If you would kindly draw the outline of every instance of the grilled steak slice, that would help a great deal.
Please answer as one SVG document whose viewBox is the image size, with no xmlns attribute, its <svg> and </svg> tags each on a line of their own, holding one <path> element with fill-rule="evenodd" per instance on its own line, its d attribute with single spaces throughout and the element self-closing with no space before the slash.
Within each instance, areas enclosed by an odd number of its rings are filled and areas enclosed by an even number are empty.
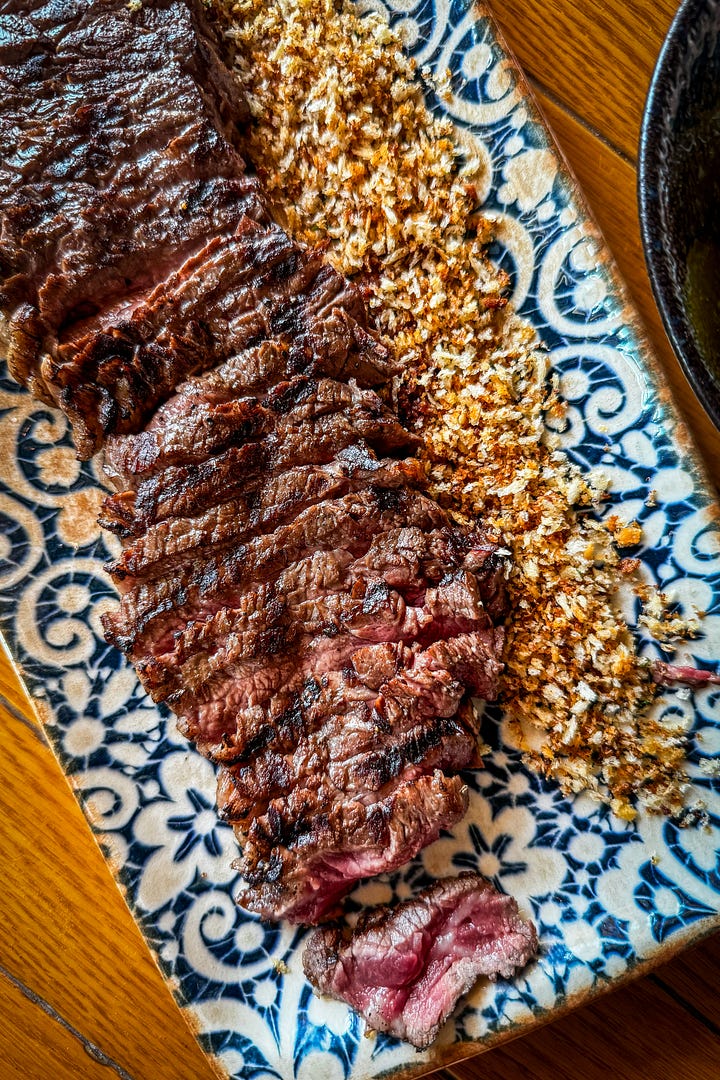
<svg viewBox="0 0 720 1080">
<path fill-rule="evenodd" d="M 155 525 L 126 545 L 121 555 L 108 569 L 123 593 L 136 581 L 156 577 L 191 558 L 196 564 L 206 551 L 217 551 L 252 535 L 269 532 L 294 518 L 299 512 L 316 503 L 362 489 L 371 483 L 385 487 L 420 485 L 422 472 L 414 460 L 377 459 L 375 455 L 358 447 L 351 447 L 325 465 L 302 465 L 244 486 L 242 496 L 221 504 L 195 517 L 169 518 Z"/>
<path fill-rule="evenodd" d="M 218 805 L 222 818 L 244 827 L 257 815 L 266 811 L 270 802 L 286 797 L 293 791 L 302 790 L 315 800 L 320 813 L 342 793 L 343 798 L 364 799 L 404 776 L 426 774 L 438 768 L 453 772 L 478 763 L 477 740 L 472 724 L 466 725 L 456 717 L 466 690 L 443 671 L 445 685 L 437 672 L 436 683 L 422 696 L 408 694 L 410 681 L 399 676 L 378 695 L 363 687 L 365 698 L 356 690 L 349 705 L 347 698 L 323 717 L 317 730 L 307 730 L 285 754 L 276 739 L 268 748 L 257 750 L 251 760 L 223 765 L 219 778 Z"/>
<path fill-rule="evenodd" d="M 265 671 L 272 667 L 274 657 L 293 651 L 323 653 L 323 643 L 330 638 L 329 653 L 335 655 L 335 641 L 342 633 L 356 640 L 416 640 L 433 630 L 432 615 L 423 608 L 407 605 L 400 594 L 381 582 L 359 583 L 357 590 L 342 590 L 320 599 L 308 600 L 288 610 L 280 600 L 276 610 L 265 608 L 265 590 L 247 596 L 248 603 L 232 610 L 227 618 L 214 619 L 207 650 L 203 648 L 202 623 L 198 626 L 200 640 L 193 634 L 194 626 L 182 635 L 178 647 L 166 658 L 138 663 L 138 671 L 146 687 L 156 700 L 164 700 L 177 688 L 195 698 L 217 673 L 234 678 L 246 674 L 258 661 Z"/>
<path fill-rule="evenodd" d="M 317 716 L 297 734 L 294 749 L 287 753 L 278 752 L 277 743 L 269 740 L 269 749 L 258 748 L 252 761 L 230 764 L 221 770 L 217 800 L 222 816 L 232 822 L 246 853 L 252 850 L 264 863 L 281 856 L 286 867 L 302 854 L 306 843 L 304 834 L 296 835 L 292 827 L 299 806 L 319 820 L 332 820 L 352 804 L 371 805 L 410 790 L 409 785 L 439 769 L 454 772 L 478 763 L 472 708 L 460 708 L 466 690 L 451 668 L 443 667 L 433 646 L 419 654 L 409 648 L 396 649 L 393 664 L 407 663 L 375 691 L 353 685 L 347 675 L 345 693 L 340 695 L 337 675 L 333 694 L 320 692 L 309 705 L 319 707 L 322 726 L 315 728 Z M 353 875 L 353 841 L 338 834 L 325 840 L 323 861 L 344 864 L 345 892 L 365 870 L 362 861 Z M 341 894 L 341 884 L 332 878 L 326 900 L 328 910 Z M 322 894 L 327 884 L 321 876 L 315 883 L 316 903 L 325 909 Z M 271 836 L 255 825 L 264 816 L 273 821 L 275 830 Z M 489 652 L 489 663 L 497 663 Z"/>
<path fill-rule="evenodd" d="M 376 536 L 365 555 L 353 560 L 347 551 L 319 552 L 301 559 L 274 581 L 250 587 L 240 595 L 236 604 L 223 607 L 204 618 L 192 618 L 183 629 L 156 639 L 147 652 L 167 670 L 167 679 L 193 687 L 190 672 L 180 671 L 189 661 L 207 668 L 202 678 L 256 655 L 252 642 L 274 637 L 277 655 L 280 637 L 317 634 L 334 638 L 353 627 L 362 636 L 360 625 L 366 626 L 365 616 L 373 616 L 377 605 L 391 601 L 397 614 L 393 627 L 400 621 L 413 627 L 416 640 L 425 642 L 454 634 L 493 627 L 482 601 L 478 578 L 449 561 L 443 569 L 439 560 L 448 550 L 442 530 L 426 534 L 417 529 L 397 529 Z M 387 552 L 395 542 L 412 544 L 412 559 L 388 561 Z"/>
<path fill-rule="evenodd" d="M 414 694 L 443 716 L 448 699 L 456 712 L 468 688 L 487 700 L 495 699 L 501 666 L 497 658 L 502 642 L 502 630 L 486 627 L 460 635 L 449 643 L 436 640 L 418 655 L 402 653 L 402 643 L 421 637 L 438 637 L 443 627 L 427 618 L 421 635 L 412 633 L 424 617 L 423 609 L 406 609 L 391 592 L 376 598 L 368 605 L 367 601 L 345 606 L 350 613 L 339 636 L 329 635 L 323 622 L 319 631 L 300 610 L 290 630 L 249 631 L 232 635 L 214 655 L 196 654 L 183 664 L 182 688 L 173 697 L 161 679 L 172 685 L 168 659 L 142 661 L 141 676 L 154 697 L 167 699 L 182 719 L 184 733 L 206 746 L 222 741 L 221 759 L 245 757 L 251 747 L 257 748 L 258 731 L 269 731 L 262 745 L 272 745 L 273 750 L 284 749 L 284 739 L 298 739 L 300 729 L 307 735 L 328 709 L 343 710 L 335 701 L 336 695 L 354 700 L 349 688 L 359 679 L 353 670 L 358 650 L 395 649 L 393 664 L 408 664 L 401 676 L 389 677 L 377 687 L 389 699 L 377 705 L 378 721 L 389 710 L 388 701 L 398 694 L 407 710 Z M 308 695 L 308 681 L 315 677 L 321 681 L 317 694 Z M 334 609 L 340 608 L 341 593 L 332 597 Z M 345 682 L 335 681 L 341 671 Z M 363 645 L 369 638 L 376 644 Z"/>
<path fill-rule="evenodd" d="M 180 392 L 205 393 L 230 393 L 236 396 L 266 388 L 298 374 L 346 379 L 354 378 L 361 386 L 372 387 L 387 383 L 393 374 L 394 365 L 386 347 L 368 330 L 342 307 L 335 307 L 318 317 L 307 317 L 300 333 L 272 340 L 233 356 L 216 368 L 190 380 L 180 388 Z"/>
<path fill-rule="evenodd" d="M 498 891 L 476 873 L 466 872 L 455 878 L 440 879 L 411 899 L 390 908 L 383 907 L 363 913 L 354 931 L 332 925 L 313 932 L 302 959 L 306 977 L 322 993 L 346 1002 L 365 1019 L 368 1029 L 387 1032 L 421 1049 L 431 1044 L 461 997 L 481 978 L 510 978 L 517 969 L 524 967 L 537 951 L 537 937 L 534 925 L 519 916 L 516 901 Z"/>
<path fill-rule="evenodd" d="M 294 428 L 291 422 L 278 424 L 275 431 L 262 440 L 231 448 L 201 463 L 170 467 L 141 482 L 134 498 L 126 491 L 107 500 L 104 507 L 104 521 L 117 523 L 114 530 L 125 536 L 139 535 L 154 524 L 172 517 L 195 516 L 220 503 L 231 500 L 262 479 L 278 475 L 298 465 L 330 463 L 339 453 L 361 443 L 364 448 L 383 455 L 412 447 L 416 441 L 391 415 L 359 403 L 346 413 L 333 413 L 302 421 Z"/>
<path fill-rule="evenodd" d="M 446 515 L 433 501 L 409 490 L 377 487 L 311 506 L 299 514 L 293 523 L 207 558 L 197 567 L 184 568 L 162 580 L 143 583 L 123 596 L 119 610 L 104 616 L 103 625 L 109 640 L 135 657 L 152 630 L 153 639 L 158 642 L 158 627 L 168 636 L 192 619 L 207 617 L 226 606 L 235 606 L 250 583 L 257 585 L 273 580 L 283 569 L 317 551 L 342 547 L 357 555 L 365 554 L 377 533 L 406 524 L 428 531 L 446 524 Z"/>
<path fill-rule="evenodd" d="M 331 707 L 342 712 L 342 698 L 347 702 L 354 700 L 356 691 L 352 665 L 361 644 L 351 633 L 332 640 L 319 636 L 309 644 L 300 659 L 293 650 L 274 660 L 257 658 L 235 666 L 232 673 L 192 696 L 180 694 L 167 700 L 179 716 L 181 730 L 216 761 L 246 758 L 270 745 L 282 750 L 314 728 Z M 502 666 L 498 658 L 502 643 L 502 629 L 478 631 L 455 643 L 466 661 L 463 672 L 472 666 L 473 692 L 491 701 L 497 696 L 498 679 Z M 456 708 L 468 688 L 463 684 L 441 686 L 432 668 L 445 672 L 451 663 L 460 670 L 457 657 L 440 655 L 445 643 L 433 643 L 423 661 L 412 674 L 419 677 L 424 674 L 426 685 L 417 689 L 425 695 L 437 692 L 439 697 L 438 709 L 443 708 L 446 692 L 456 693 Z M 403 643 L 384 640 L 378 645 L 391 646 Z M 430 671 L 425 670 L 426 663 L 432 666 Z"/>
<path fill-rule="evenodd" d="M 452 771 L 477 763 L 472 729 L 455 720 L 466 689 L 456 672 L 479 671 L 476 635 L 464 635 L 432 645 L 419 654 L 409 649 L 403 650 L 406 667 L 396 671 L 371 697 L 342 713 L 331 713 L 321 728 L 297 738 L 293 753 L 278 754 L 271 742 L 269 751 L 259 750 L 252 763 L 231 765 L 222 774 L 219 792 L 219 808 L 234 824 L 244 850 L 243 872 L 251 884 L 258 884 L 254 875 L 281 864 L 281 881 L 292 891 L 292 903 L 284 912 L 289 919 L 322 917 L 367 869 L 367 861 L 357 853 L 356 838 L 339 828 L 322 827 L 318 853 L 313 852 L 317 836 L 307 836 L 308 822 L 342 822 L 351 811 L 362 818 L 368 807 L 392 801 L 402 818 L 404 799 L 414 800 L 415 788 L 437 768 Z M 295 864 L 311 855 L 314 896 L 310 910 L 304 900 L 298 914 L 293 876 L 300 871 Z M 494 648 L 486 647 L 485 664 L 495 667 L 490 677 L 494 683 L 499 669 Z M 242 901 L 261 913 L 262 909 L 248 890 Z M 397 667 L 397 650 L 392 664 L 384 659 L 385 669 Z M 341 880 L 330 871 L 342 866 Z M 492 696 L 493 686 L 484 686 L 485 695 Z M 276 890 L 274 902 L 284 904 Z M 485 631 L 486 646 L 492 645 Z"/>
<path fill-rule="evenodd" d="M 413 445 L 412 436 L 399 431 L 396 417 L 389 412 L 374 392 L 360 389 L 355 382 L 340 382 L 333 379 L 298 376 L 290 381 L 280 383 L 262 397 L 236 397 L 218 400 L 207 395 L 199 401 L 187 394 L 179 393 L 159 409 L 149 424 L 141 433 L 123 438 L 115 437 L 105 455 L 105 468 L 126 487 L 137 487 L 140 482 L 170 467 L 198 464 L 232 446 L 239 446 L 273 433 L 277 444 L 284 447 L 303 426 L 324 416 L 340 413 L 357 420 L 358 432 L 372 420 L 383 423 L 405 447 Z"/>
<path fill-rule="evenodd" d="M 265 815 L 255 819 L 243 844 L 242 858 L 235 864 L 247 883 L 237 901 L 264 918 L 284 918 L 297 923 L 314 924 L 336 912 L 339 901 L 358 879 L 398 868 L 457 821 L 467 810 L 467 790 L 460 777 L 447 777 L 439 770 L 403 784 L 388 797 L 366 805 L 360 801 L 338 801 L 330 814 L 317 814 L 313 801 L 304 800 L 302 793 L 290 797 L 279 809 L 273 801 Z"/>
<path fill-rule="evenodd" d="M 53 4 L 5 0 L 0 91 L 3 100 L 0 199 L 3 209 L 3 252 L 0 264 L 1 305 L 11 323 L 10 369 L 45 400 L 59 399 L 52 362 L 39 372 L 41 353 L 53 354 L 59 330 L 79 315 L 162 278 L 216 232 L 232 229 L 247 214 L 266 217 L 256 180 L 243 177 L 244 165 L 234 145 L 235 126 L 249 115 L 219 57 L 216 40 L 197 4 L 172 0 L 130 7 L 122 0 L 93 0 L 93 4 Z"/>
<path fill-rule="evenodd" d="M 270 339 L 290 340 L 310 333 L 325 316 L 341 311 L 358 323 L 366 317 L 359 290 L 326 265 L 318 254 L 295 245 L 276 225 L 262 226 L 245 216 L 232 235 L 214 238 L 132 310 L 106 311 L 76 328 L 56 349 L 62 363 L 53 370 L 54 381 L 60 388 L 60 404 L 84 442 L 96 450 L 110 432 L 135 432 L 156 405 L 167 398 L 186 375 L 213 366 L 253 344 Z M 120 379 L 123 387 L 122 398 L 116 393 Z"/>
</svg>

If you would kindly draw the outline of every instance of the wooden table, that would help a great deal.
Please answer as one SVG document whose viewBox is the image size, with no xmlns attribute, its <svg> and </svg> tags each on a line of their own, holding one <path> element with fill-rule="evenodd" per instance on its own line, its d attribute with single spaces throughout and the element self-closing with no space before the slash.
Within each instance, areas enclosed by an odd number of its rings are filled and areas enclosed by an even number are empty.
<svg viewBox="0 0 720 1080">
<path fill-rule="evenodd" d="M 0 929 L 0 1080 L 93 1080 L 114 1074 L 135 1080 L 209 1080 L 215 1074 L 198 1049 L 137 930 L 6 659 L 0 654 L 0 711 L 5 729 L 0 745 L 0 858 L 4 917 Z M 636 147 L 643 104 L 654 61 L 675 9 L 674 0 L 583 0 L 494 0 L 495 13 L 509 43 L 516 52 L 614 254 L 676 397 L 716 478 L 720 480 L 720 437 L 694 398 L 667 343 L 650 292 L 639 241 L 635 188 Z M 490 1080 L 596 1080 L 718 1080 L 720 1069 L 720 934 L 642 979 L 534 1034 L 447 1071 L 457 1077 Z"/>
</svg>

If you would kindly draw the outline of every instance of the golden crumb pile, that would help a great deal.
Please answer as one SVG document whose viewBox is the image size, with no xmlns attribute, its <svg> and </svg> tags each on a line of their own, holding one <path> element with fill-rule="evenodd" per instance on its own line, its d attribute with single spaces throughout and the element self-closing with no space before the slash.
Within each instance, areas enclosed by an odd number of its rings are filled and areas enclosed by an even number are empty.
<svg viewBox="0 0 720 1080">
<path fill-rule="evenodd" d="M 493 225 L 475 211 L 483 154 L 464 131 L 460 148 L 452 125 L 429 114 L 415 68 L 382 16 L 333 0 L 225 0 L 237 53 L 236 70 L 250 104 L 254 121 L 245 147 L 287 231 L 308 244 L 323 242 L 335 268 L 366 283 L 373 317 L 402 370 L 395 392 L 425 438 L 424 453 L 432 491 L 443 504 L 494 529 L 513 554 L 509 582 L 512 610 L 507 636 L 502 703 L 530 763 L 569 792 L 588 790 L 610 800 L 616 813 L 630 820 L 636 796 L 651 809 L 674 813 L 683 805 L 683 733 L 653 721 L 646 707 L 653 692 L 647 666 L 638 658 L 628 628 L 612 604 L 620 580 L 634 569 L 634 560 L 621 560 L 609 529 L 577 511 L 601 497 L 552 441 L 545 420 L 563 415 L 532 327 L 514 315 L 503 298 L 508 280 L 484 256 Z M 640 531 L 632 524 L 616 537 L 621 546 L 638 543 Z"/>
</svg>

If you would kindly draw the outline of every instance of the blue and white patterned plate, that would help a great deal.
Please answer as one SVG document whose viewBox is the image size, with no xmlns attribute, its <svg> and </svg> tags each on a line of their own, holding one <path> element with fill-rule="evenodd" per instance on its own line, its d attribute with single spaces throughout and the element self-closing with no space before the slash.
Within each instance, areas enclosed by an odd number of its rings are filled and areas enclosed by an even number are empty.
<svg viewBox="0 0 720 1080">
<path fill-rule="evenodd" d="M 388 1037 L 364 1039 L 361 1022 L 340 1004 L 316 998 L 302 976 L 299 930 L 286 926 L 268 927 L 236 907 L 233 833 L 215 820 L 213 768 L 175 733 L 173 721 L 146 698 L 129 666 L 102 640 L 99 617 L 113 592 L 100 567 L 117 547 L 94 523 L 101 493 L 94 465 L 77 464 L 62 417 L 34 401 L 4 374 L 0 379 L 0 446 L 11 449 L 0 462 L 0 615 L 9 646 L 47 720 L 47 732 L 126 891 L 131 909 L 206 1048 L 237 1080 L 339 1080 L 416 1072 L 465 1056 L 585 997 L 720 925 L 720 791 L 720 689 L 669 693 L 664 707 L 693 726 L 690 776 L 706 807 L 702 826 L 682 829 L 668 820 L 644 816 L 625 824 L 587 797 L 570 801 L 523 767 L 518 754 L 503 743 L 503 722 L 489 715 L 487 738 L 498 747 L 471 778 L 470 812 L 460 825 L 392 878 L 359 887 L 353 899 L 371 903 L 407 896 L 433 875 L 475 867 L 513 895 L 539 926 L 540 959 L 513 982 L 479 985 L 444 1030 L 435 1049 L 420 1054 Z M 388 13 L 410 51 L 423 64 L 453 73 L 453 96 L 437 108 L 455 121 L 462 136 L 484 144 L 488 165 L 486 208 L 503 223 L 497 257 L 513 276 L 515 306 L 538 328 L 571 406 L 565 449 L 584 469 L 603 463 L 613 480 L 613 502 L 624 516 L 644 523 L 644 573 L 687 605 L 708 613 L 691 655 L 704 666 L 720 657 L 720 539 L 707 485 L 635 328 L 598 237 L 531 100 L 490 21 L 468 3 L 395 0 Z"/>
</svg>

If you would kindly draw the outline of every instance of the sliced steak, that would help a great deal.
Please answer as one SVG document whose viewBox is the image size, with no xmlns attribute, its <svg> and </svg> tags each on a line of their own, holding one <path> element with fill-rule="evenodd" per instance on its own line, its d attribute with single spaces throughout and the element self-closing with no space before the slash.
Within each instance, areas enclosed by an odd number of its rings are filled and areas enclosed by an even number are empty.
<svg viewBox="0 0 720 1080">
<path fill-rule="evenodd" d="M 407 524 L 428 531 L 447 524 L 446 514 L 432 501 L 414 491 L 377 487 L 311 506 L 297 515 L 293 523 L 204 560 L 198 568 L 184 568 L 164 579 L 141 584 L 123 596 L 119 610 L 103 616 L 103 624 L 108 640 L 135 657 L 152 630 L 153 640 L 158 641 L 158 627 L 166 634 L 172 634 L 190 620 L 207 617 L 224 607 L 235 606 L 250 582 L 256 585 L 273 580 L 282 570 L 316 551 L 342 547 L 358 556 L 365 553 L 378 533 Z"/>
<path fill-rule="evenodd" d="M 338 798 L 367 799 L 375 793 L 402 779 L 429 773 L 439 768 L 453 773 L 479 763 L 476 736 L 456 716 L 465 689 L 456 683 L 445 691 L 446 716 L 433 712 L 430 694 L 427 699 L 387 695 L 378 699 L 369 694 L 366 700 L 348 707 L 346 702 L 326 716 L 320 728 L 300 738 L 293 750 L 283 753 L 273 746 L 257 753 L 249 762 L 224 765 L 219 773 L 218 808 L 224 820 L 244 826 L 261 813 L 265 813 L 271 801 L 285 798 L 298 789 L 315 799 L 318 812 L 325 812 Z"/>
<path fill-rule="evenodd" d="M 256 744 L 252 759 L 228 764 L 221 773 L 218 801 L 221 815 L 244 829 L 273 802 L 274 812 L 281 815 L 301 797 L 305 804 L 313 803 L 316 815 L 332 814 L 336 802 L 349 800 L 375 801 L 379 791 L 393 787 L 439 768 L 453 772 L 478 763 L 474 713 L 470 706 L 461 707 L 467 690 L 452 667 L 443 667 L 436 646 L 420 652 L 415 647 L 382 645 L 368 647 L 384 651 L 387 677 L 376 690 L 361 684 L 346 672 L 333 674 L 314 696 L 305 691 L 307 705 L 299 723 L 296 716 L 294 725 L 278 723 L 266 737 L 264 748 Z M 492 697 L 499 666 L 491 648 L 486 649 L 486 662 L 489 667 L 486 697 Z M 467 653 L 474 647 L 469 634 L 463 641 Z M 284 739 L 290 729 L 293 737 Z"/>
<path fill-rule="evenodd" d="M 394 366 L 386 347 L 360 323 L 342 307 L 334 307 L 319 317 L 307 319 L 301 332 L 290 338 L 273 339 L 234 355 L 216 368 L 192 379 L 178 388 L 178 392 L 202 399 L 206 393 L 239 396 L 265 389 L 299 374 L 345 379 L 354 378 L 360 386 L 370 387 L 386 384 L 393 374 Z"/>
<path fill-rule="evenodd" d="M 206 552 L 216 552 L 252 535 L 270 532 L 291 520 L 301 511 L 326 499 L 361 490 L 369 484 L 385 486 L 420 486 L 422 473 L 414 460 L 378 459 L 368 451 L 361 453 L 354 447 L 340 453 L 326 465 L 302 465 L 246 485 L 242 496 L 223 503 L 195 517 L 169 518 L 152 527 L 126 545 L 120 557 L 107 568 L 123 593 L 135 582 L 156 577 L 191 559 L 196 563 Z"/>
<path fill-rule="evenodd" d="M 400 786 L 389 797 L 367 805 L 360 800 L 339 802 L 330 814 L 317 814 L 312 800 L 304 800 L 301 794 L 286 800 L 279 808 L 273 802 L 265 815 L 255 819 L 247 835 L 242 834 L 243 854 L 235 865 L 247 884 L 237 899 L 241 905 L 267 919 L 285 918 L 292 922 L 314 924 L 336 912 L 340 900 L 359 879 L 398 868 L 457 821 L 467 810 L 467 790 L 460 777 L 446 777 L 439 769 L 431 775 L 412 780 Z"/>
<path fill-rule="evenodd" d="M 227 398 L 208 395 L 199 400 L 182 391 L 160 407 L 146 428 L 140 434 L 113 437 L 105 455 L 105 468 L 126 487 L 136 488 L 142 481 L 172 467 L 198 464 L 233 446 L 239 446 L 272 434 L 278 446 L 284 447 L 294 435 L 322 417 L 342 413 L 357 421 L 358 431 L 372 420 L 385 424 L 406 448 L 414 444 L 412 436 L 399 434 L 397 418 L 389 412 L 373 391 L 359 388 L 355 382 L 340 382 L 333 379 L 298 376 L 291 380 L 280 383 L 260 398 L 251 396 Z"/>
<path fill-rule="evenodd" d="M 311 378 L 354 379 L 363 387 L 378 385 L 388 380 L 389 367 L 386 349 L 340 308 L 313 325 L 313 331 L 291 341 L 272 340 L 242 351 L 220 365 L 181 384 L 175 396 L 159 410 L 144 432 L 136 436 L 110 436 L 106 443 L 104 462 L 105 472 L 117 487 L 135 486 L 132 464 L 144 442 L 153 443 L 168 422 L 172 428 L 176 416 L 191 416 L 196 410 L 224 404 L 235 405 L 239 399 L 260 394 L 301 374 Z"/>
<path fill-rule="evenodd" d="M 418 640 L 473 630 L 460 649 L 469 652 L 470 688 L 488 700 L 496 697 L 501 632 L 494 630 L 482 600 L 486 587 L 498 573 L 493 564 L 471 575 L 463 567 L 481 547 L 462 552 L 453 549 L 446 530 L 424 533 L 414 528 L 394 528 L 373 538 L 366 553 L 355 559 L 347 549 L 316 552 L 283 571 L 271 586 L 247 591 L 239 608 L 223 608 L 206 619 L 187 623 L 187 631 L 156 637 L 145 649 L 140 668 L 146 687 L 156 696 L 168 695 L 174 686 L 196 687 L 189 694 L 180 690 L 168 699 L 180 716 L 182 730 L 213 756 L 227 759 L 245 755 L 245 748 L 297 737 L 320 712 L 317 694 L 308 692 L 321 673 L 325 684 L 318 692 L 334 707 L 333 671 L 354 666 L 357 678 L 376 691 L 404 664 L 394 646 L 369 645 L 361 649 L 358 633 L 402 640 L 402 626 L 418 631 Z M 324 625 L 317 637 L 308 636 L 308 624 L 300 617 L 310 601 L 351 592 L 369 577 L 384 585 L 368 612 L 378 608 L 383 616 L 389 586 L 425 609 L 419 615 L 424 623 L 390 620 L 387 626 L 365 621 L 363 630 L 342 624 L 329 638 Z M 414 668 L 413 679 L 419 681 L 436 649 Z M 456 683 L 455 709 L 468 687 Z M 349 681 L 343 677 L 339 696 L 349 693 Z"/>
<path fill-rule="evenodd" d="M 400 594 L 382 582 L 359 583 L 359 588 L 349 592 L 344 589 L 316 600 L 306 600 L 289 611 L 280 600 L 275 610 L 265 608 L 265 590 L 250 593 L 247 605 L 232 609 L 228 618 L 213 619 L 212 636 L 219 640 L 215 651 L 203 648 L 203 638 L 197 639 L 193 634 L 194 627 L 182 634 L 178 649 L 172 648 L 168 656 L 137 663 L 138 674 L 155 700 L 166 700 L 175 689 L 196 699 L 217 675 L 227 678 L 246 677 L 258 663 L 266 671 L 274 666 L 274 657 L 307 652 L 322 653 L 326 641 L 328 652 L 335 656 L 335 639 L 345 634 L 356 640 L 387 641 L 417 640 L 432 630 L 432 614 L 422 607 L 407 605 Z M 181 708 L 182 698 L 173 703 Z M 183 659 L 185 650 L 191 654 Z"/>
<path fill-rule="evenodd" d="M 7 107 L 0 120 L 4 154 L 0 166 L 0 310 L 7 316 L 12 370 L 21 381 L 69 417 L 80 457 L 105 447 L 105 470 L 119 490 L 106 501 L 101 520 L 121 538 L 125 550 L 108 569 L 123 595 L 118 610 L 102 616 L 107 638 L 130 656 L 151 696 L 174 707 L 182 730 L 221 767 L 220 805 L 242 844 L 243 903 L 265 917 L 314 922 L 330 913 L 357 878 L 398 867 L 463 815 L 468 794 L 456 772 L 477 762 L 477 732 L 469 695 L 496 696 L 506 603 L 504 564 L 496 544 L 422 494 L 423 470 L 411 457 L 419 443 L 372 387 L 390 401 L 393 361 L 368 324 L 362 289 L 335 272 L 318 250 L 303 249 L 271 220 L 256 178 L 247 176 L 235 142 L 248 113 L 237 94 L 200 0 L 0 0 L 0 90 Z"/>
<path fill-rule="evenodd" d="M 245 120 L 248 112 L 218 54 L 217 40 L 197 3 L 174 0 L 131 6 L 121 0 L 93 0 L 93 4 L 23 2 L 5 2 L 0 90 L 4 105 L 1 123 L 0 202 L 3 209 L 3 250 L 0 266 L 1 305 L 11 323 L 11 369 L 21 381 L 41 390 L 45 399 L 58 397 L 51 364 L 39 375 L 41 353 L 52 353 L 62 325 L 116 296 L 148 285 L 204 243 L 209 233 L 226 230 L 248 214 L 266 217 L 256 180 L 243 178 L 244 164 L 234 145 L 236 124 Z"/>
<path fill-rule="evenodd" d="M 299 612 L 297 622 L 259 632 L 252 630 L 231 636 L 215 654 L 197 653 L 182 665 L 180 687 L 173 697 L 163 678 L 172 686 L 173 666 L 165 659 L 143 661 L 139 671 L 148 690 L 156 699 L 169 701 L 183 721 L 183 731 L 200 742 L 223 740 L 223 756 L 245 757 L 247 744 L 255 746 L 257 722 L 262 728 L 278 719 L 277 728 L 267 740 L 276 750 L 285 729 L 278 717 L 288 709 L 294 712 L 307 694 L 308 679 L 322 678 L 321 700 L 313 699 L 285 734 L 297 737 L 296 724 L 301 721 L 306 734 L 323 714 L 324 703 L 332 709 L 337 686 L 332 674 L 340 671 L 348 684 L 358 680 L 354 667 L 358 651 L 394 650 L 395 676 L 389 675 L 374 690 L 391 699 L 398 695 L 406 706 L 413 695 L 443 716 L 456 711 L 468 688 L 486 700 L 495 700 L 501 666 L 497 657 L 502 645 L 502 630 L 486 626 L 456 637 L 451 643 L 436 640 L 423 651 L 403 653 L 402 643 L 426 639 L 438 638 L 443 629 L 423 608 L 409 608 L 388 587 L 367 591 L 371 598 L 343 604 L 340 592 L 317 606 L 322 612 L 320 629 Z M 323 620 L 328 608 L 346 611 L 345 621 L 336 635 Z M 386 714 L 388 701 L 376 700 L 378 719 Z M 448 699 L 453 702 L 452 712 L 445 712 Z M 485 620 L 479 616 L 476 627 Z"/>
<path fill-rule="evenodd" d="M 370 1030 L 383 1031 L 423 1049 L 432 1043 L 459 1000 L 481 978 L 509 978 L 535 955 L 538 937 L 532 922 L 520 918 L 516 902 L 475 873 L 467 872 L 456 878 L 440 879 L 411 899 L 390 908 L 382 907 L 363 913 L 354 931 L 334 925 L 313 932 L 302 959 L 306 976 L 319 992 L 346 1002 L 364 1018 Z"/>
<path fill-rule="evenodd" d="M 323 262 L 319 254 L 298 247 L 276 225 L 262 226 L 245 216 L 232 235 L 215 237 L 128 313 L 125 309 L 106 311 L 79 326 L 57 348 L 60 364 L 53 363 L 52 378 L 59 391 L 60 405 L 73 423 L 76 437 L 96 451 L 110 433 L 136 431 L 155 406 L 167 398 L 186 375 L 211 367 L 261 340 L 288 339 L 309 334 L 323 318 L 340 310 L 358 323 L 365 318 L 360 292 Z M 122 385 L 122 398 L 116 391 Z"/>
<path fill-rule="evenodd" d="M 362 645 L 354 635 L 346 634 L 333 640 L 320 636 L 309 643 L 300 659 L 291 651 L 274 660 L 260 658 L 237 665 L 234 670 L 193 696 L 181 694 L 167 699 L 180 718 L 180 729 L 217 762 L 248 757 L 268 746 L 284 749 L 313 729 L 332 707 L 342 712 L 344 702 L 351 703 L 358 695 L 352 663 Z M 497 694 L 503 631 L 496 629 L 468 635 L 467 642 L 457 642 L 457 646 L 473 669 L 474 693 L 493 701 Z M 438 656 L 444 642 L 428 646 L 427 655 L 412 676 L 424 680 L 425 685 L 417 688 L 427 701 L 435 699 L 439 710 L 444 708 L 448 693 L 455 696 L 457 708 L 468 688 L 458 682 L 443 686 L 436 673 L 446 671 L 455 658 Z M 393 705 L 391 699 L 383 701 L 378 719 Z M 366 700 L 366 690 L 359 691 L 360 700 Z M 381 646 L 403 643 L 384 640 Z"/>
<path fill-rule="evenodd" d="M 109 523 L 117 522 L 115 530 L 126 536 L 139 535 L 156 523 L 170 518 L 195 516 L 223 502 L 231 500 L 268 477 L 274 477 L 298 465 L 329 463 L 342 451 L 358 445 L 382 456 L 412 447 L 416 440 L 389 414 L 374 415 L 375 411 L 358 404 L 351 412 L 330 414 L 301 422 L 296 428 L 287 430 L 280 423 L 273 433 L 262 440 L 231 448 L 198 464 L 168 467 L 159 474 L 141 482 L 135 495 L 123 492 L 106 500 L 103 519 Z"/>
<path fill-rule="evenodd" d="M 493 626 L 482 602 L 478 578 L 449 561 L 441 568 L 438 558 L 446 549 L 444 533 L 395 528 L 374 538 L 366 554 L 352 561 L 347 551 L 318 552 L 298 561 L 274 581 L 250 587 L 240 595 L 236 604 L 223 607 L 206 617 L 193 617 L 182 630 L 155 638 L 147 652 L 167 670 L 167 678 L 181 686 L 187 678 L 192 689 L 190 674 L 181 670 L 188 661 L 207 667 L 203 679 L 235 662 L 257 655 L 250 643 L 274 635 L 279 646 L 279 635 L 311 636 L 317 633 L 334 638 L 354 625 L 360 634 L 358 616 L 373 616 L 377 605 L 387 602 L 394 593 L 398 619 L 416 627 L 416 640 L 424 642 Z M 386 551 L 409 536 L 414 542 L 413 559 L 387 561 Z"/>
</svg>

